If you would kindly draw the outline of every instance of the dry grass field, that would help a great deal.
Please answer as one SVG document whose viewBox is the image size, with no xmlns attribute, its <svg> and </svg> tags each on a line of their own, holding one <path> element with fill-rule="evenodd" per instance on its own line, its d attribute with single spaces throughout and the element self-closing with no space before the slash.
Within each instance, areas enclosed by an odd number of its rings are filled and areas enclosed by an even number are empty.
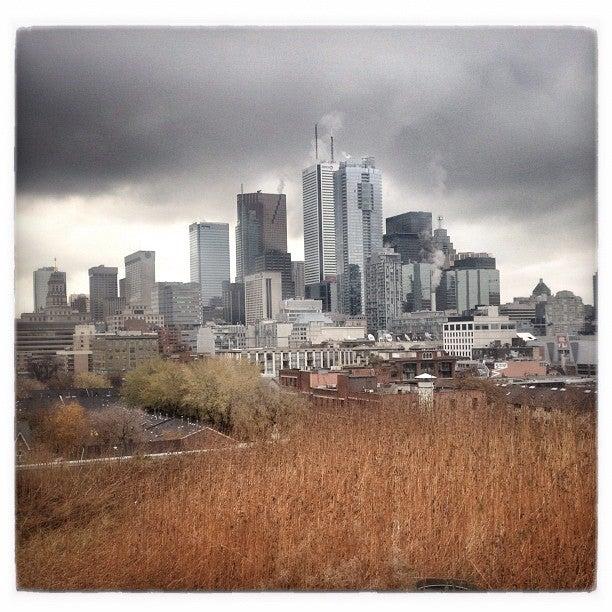
<svg viewBox="0 0 612 612">
<path fill-rule="evenodd" d="M 497 407 L 407 412 L 401 405 L 370 411 L 316 413 L 285 441 L 260 444 L 248 449 L 161 460 L 138 459 L 126 463 L 20 471 L 17 476 L 17 582 L 21 589 L 298 590 L 412 590 L 419 578 L 438 577 L 466 580 L 482 589 L 588 589 L 594 586 L 596 527 L 595 411 L 570 409 L 547 412 Z"/>
</svg>

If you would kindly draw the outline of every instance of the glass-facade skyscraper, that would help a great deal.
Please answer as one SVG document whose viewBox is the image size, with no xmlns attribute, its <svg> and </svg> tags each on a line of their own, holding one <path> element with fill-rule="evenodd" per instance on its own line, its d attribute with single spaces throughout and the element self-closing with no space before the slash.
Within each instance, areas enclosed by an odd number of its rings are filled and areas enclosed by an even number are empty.
<svg viewBox="0 0 612 612">
<path fill-rule="evenodd" d="M 500 306 L 500 275 L 496 267 L 495 258 L 486 253 L 460 253 L 456 256 L 453 266 L 448 270 L 443 271 L 440 284 L 436 292 L 437 310 L 454 310 L 460 313 L 471 310 L 478 306 Z"/>
<path fill-rule="evenodd" d="M 368 257 L 383 248 L 382 233 L 382 171 L 375 167 L 374 157 L 367 157 L 359 161 L 350 161 L 340 162 L 338 170 L 334 174 L 335 221 L 336 227 L 336 264 L 338 288 L 338 308 L 343 313 L 351 315 L 364 314 L 365 304 L 365 264 Z"/>
<path fill-rule="evenodd" d="M 229 223 L 220 223 L 200 222 L 189 225 L 190 255 L 190 282 L 198 284 L 200 288 L 202 305 L 209 306 L 216 297 L 221 302 L 223 294 L 223 283 L 230 280 L 229 227 Z"/>
<path fill-rule="evenodd" d="M 386 232 L 383 239 L 385 247 L 392 248 L 401 256 L 402 264 L 428 262 L 432 248 L 432 216 L 431 212 L 409 211 L 386 219 Z"/>
</svg>

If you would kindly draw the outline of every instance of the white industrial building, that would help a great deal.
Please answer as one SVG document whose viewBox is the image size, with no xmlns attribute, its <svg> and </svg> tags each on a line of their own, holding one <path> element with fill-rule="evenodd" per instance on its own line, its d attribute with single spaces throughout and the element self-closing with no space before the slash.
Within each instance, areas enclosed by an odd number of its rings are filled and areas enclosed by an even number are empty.
<svg viewBox="0 0 612 612">
<path fill-rule="evenodd" d="M 472 359 L 472 349 L 489 347 L 494 343 L 498 343 L 502 346 L 507 344 L 511 345 L 513 338 L 517 336 L 516 325 L 508 316 L 500 315 L 497 306 L 485 306 L 475 310 L 472 315 L 453 317 L 449 317 L 449 321 L 443 324 L 443 347 L 450 355 Z"/>
</svg>

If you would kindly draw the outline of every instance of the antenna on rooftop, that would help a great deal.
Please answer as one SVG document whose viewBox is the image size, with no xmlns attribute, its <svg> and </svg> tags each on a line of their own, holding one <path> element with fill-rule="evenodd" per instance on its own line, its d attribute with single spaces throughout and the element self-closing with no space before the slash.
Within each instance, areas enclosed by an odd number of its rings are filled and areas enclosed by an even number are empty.
<svg viewBox="0 0 612 612">
<path fill-rule="evenodd" d="M 331 161 L 333 164 L 334 160 L 334 146 L 333 135 L 330 135 L 330 139 L 331 157 Z"/>
<path fill-rule="evenodd" d="M 438 229 L 440 229 L 442 228 L 443 216 L 438 216 L 437 221 L 438 219 Z"/>
<path fill-rule="evenodd" d="M 318 126 L 315 122 L 315 157 L 317 161 L 318 159 Z"/>
<path fill-rule="evenodd" d="M 57 271 L 57 259 L 58 258 L 54 257 L 54 270 Z"/>
</svg>

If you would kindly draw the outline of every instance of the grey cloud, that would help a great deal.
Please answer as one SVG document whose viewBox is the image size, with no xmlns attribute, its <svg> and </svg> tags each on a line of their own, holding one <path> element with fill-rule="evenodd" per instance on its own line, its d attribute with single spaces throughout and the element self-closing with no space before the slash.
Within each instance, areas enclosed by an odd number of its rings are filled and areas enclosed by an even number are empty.
<svg viewBox="0 0 612 612">
<path fill-rule="evenodd" d="M 288 194 L 290 236 L 301 233 L 301 170 L 311 155 L 314 122 L 319 121 L 325 139 L 333 129 L 336 152 L 373 155 L 400 198 L 385 204 L 387 213 L 409 209 L 416 198 L 425 207 L 452 219 L 460 215 L 501 220 L 523 216 L 526 224 L 576 206 L 584 207 L 583 228 L 594 235 L 596 151 L 596 34 L 586 29 L 488 28 L 298 28 L 120 29 L 36 28 L 20 31 L 17 40 L 17 184 L 19 209 L 39 200 L 118 194 L 126 215 L 140 216 L 145 205 L 154 216 L 204 217 L 213 213 L 220 219 L 233 220 L 240 183 L 255 190 L 265 178 L 271 191 L 285 180 Z"/>
</svg>

